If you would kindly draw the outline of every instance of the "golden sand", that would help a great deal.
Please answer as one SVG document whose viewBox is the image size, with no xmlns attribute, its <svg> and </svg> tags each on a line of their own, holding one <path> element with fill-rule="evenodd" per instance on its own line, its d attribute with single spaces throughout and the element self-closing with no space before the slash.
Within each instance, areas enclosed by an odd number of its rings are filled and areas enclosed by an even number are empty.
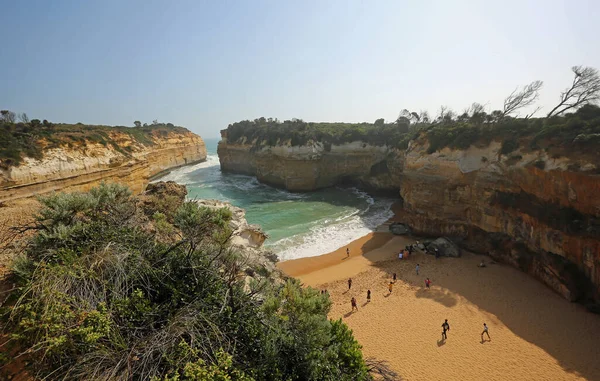
<svg viewBox="0 0 600 381">
<path fill-rule="evenodd" d="M 350 244 L 352 257 L 344 260 L 346 247 L 324 256 L 280 263 L 280 268 L 308 285 L 328 290 L 332 300 L 331 319 L 341 318 L 348 324 L 363 347 L 364 356 L 386 361 L 405 380 L 572 380 L 579 379 L 600 380 L 600 316 L 589 313 L 582 306 L 568 302 L 538 281 L 514 268 L 499 264 L 489 264 L 489 258 L 466 253 L 460 258 L 436 258 L 419 252 L 404 260 L 396 259 L 399 249 L 415 241 L 402 237 L 393 237 L 386 233 L 374 233 Z M 446 318 L 451 326 L 447 340 L 441 340 L 441 326 Z M 484 322 L 488 324 L 491 340 L 482 341 L 481 334 Z M 387 287 L 394 271 L 399 277 L 391 295 Z M 358 312 L 351 313 L 350 300 L 354 296 L 358 301 Z M 430 290 L 425 289 L 424 281 L 427 276 L 433 282 Z M 372 302 L 366 303 L 367 288 L 372 291 Z M 485 269 L 476 266 L 484 258 L 488 264 Z M 353 278 L 352 289 L 348 290 L 347 277 Z M 420 263 L 420 275 L 415 274 L 416 263 Z"/>
</svg>

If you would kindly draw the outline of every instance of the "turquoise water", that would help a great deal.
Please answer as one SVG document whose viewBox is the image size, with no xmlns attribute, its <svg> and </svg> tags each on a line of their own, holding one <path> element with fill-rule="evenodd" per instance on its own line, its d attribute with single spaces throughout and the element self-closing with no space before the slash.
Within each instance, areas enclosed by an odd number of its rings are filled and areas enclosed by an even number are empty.
<svg viewBox="0 0 600 381">
<path fill-rule="evenodd" d="M 164 181 L 172 180 L 187 186 L 189 198 L 212 199 L 227 201 L 246 210 L 246 218 L 249 223 L 260 224 L 269 237 L 265 244 L 269 247 L 283 260 L 320 255 L 334 250 L 368 233 L 392 216 L 390 208 L 394 200 L 383 198 L 374 198 L 355 188 L 332 188 L 309 193 L 292 193 L 261 184 L 253 177 L 221 172 L 216 151 L 218 140 L 206 140 L 207 152 L 207 161 L 199 164 L 178 169 L 159 179 Z"/>
</svg>

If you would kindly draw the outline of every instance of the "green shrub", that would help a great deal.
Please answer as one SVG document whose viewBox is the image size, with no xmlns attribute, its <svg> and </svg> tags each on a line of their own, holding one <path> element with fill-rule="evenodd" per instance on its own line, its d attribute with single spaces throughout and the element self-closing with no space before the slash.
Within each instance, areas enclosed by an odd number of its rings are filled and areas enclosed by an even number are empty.
<svg viewBox="0 0 600 381">
<path fill-rule="evenodd" d="M 247 285 L 240 271 L 244 263 L 237 252 L 229 245 L 231 211 L 227 209 L 210 209 L 187 201 L 174 212 L 172 225 L 167 221 L 166 214 L 158 211 L 150 219 L 136 206 L 139 202 L 124 186 L 103 184 L 87 193 L 55 194 L 39 199 L 43 206 L 32 228 L 37 232 L 27 243 L 24 255 L 15 260 L 11 274 L 16 287 L 10 294 L 1 317 L 3 331 L 20 352 L 35 356 L 32 370 L 45 379 L 173 380 L 364 380 L 371 379 L 358 344 L 342 321 L 332 322 L 326 317 L 330 307 L 329 297 L 309 288 L 302 288 L 297 280 L 280 284 L 269 278 L 254 280 Z M 146 228 L 150 224 L 175 230 L 176 242 L 164 241 Z"/>
</svg>

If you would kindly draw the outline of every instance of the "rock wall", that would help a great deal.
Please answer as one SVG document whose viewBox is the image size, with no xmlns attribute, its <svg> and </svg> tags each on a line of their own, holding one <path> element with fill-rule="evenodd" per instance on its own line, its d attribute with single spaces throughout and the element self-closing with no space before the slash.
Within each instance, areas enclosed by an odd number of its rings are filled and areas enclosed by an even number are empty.
<svg viewBox="0 0 600 381">
<path fill-rule="evenodd" d="M 261 182 L 292 191 L 310 191 L 345 183 L 357 184 L 369 189 L 384 191 L 398 191 L 404 158 L 399 151 L 385 146 L 372 146 L 358 141 L 342 145 L 332 145 L 327 147 L 318 142 L 305 146 L 291 146 L 287 145 L 271 146 L 256 150 L 250 145 L 242 144 L 229 144 L 223 138 L 218 146 L 218 154 L 222 171 L 253 175 Z"/>
<path fill-rule="evenodd" d="M 600 300 L 600 193 L 599 163 L 585 156 L 551 157 L 543 151 L 518 150 L 507 155 L 500 155 L 501 142 L 494 142 L 484 147 L 471 146 L 468 150 L 452 150 L 447 148 L 432 154 L 426 153 L 429 145 L 425 138 L 413 140 L 405 152 L 385 147 L 373 147 L 357 142 L 327 149 L 318 143 L 300 147 L 280 146 L 255 149 L 249 145 L 229 145 L 224 135 L 218 150 L 222 170 L 255 175 L 260 181 L 295 191 L 308 191 L 341 183 L 348 180 L 370 189 L 386 190 L 393 189 L 400 194 L 404 205 L 400 218 L 419 234 L 452 237 L 470 250 L 490 255 L 500 261 L 511 264 L 535 276 L 568 299 L 581 301 Z"/>
<path fill-rule="evenodd" d="M 118 147 L 91 142 L 78 146 L 66 146 L 46 150 L 41 160 L 25 158 L 19 166 L 0 170 L 0 202 L 4 202 L 59 190 L 87 190 L 102 181 L 110 181 L 126 183 L 136 194 L 142 192 L 151 178 L 166 171 L 180 166 L 202 161 L 206 159 L 206 149 L 202 138 L 188 131 L 184 133 L 174 132 L 153 135 L 153 145 L 145 146 L 132 139 L 130 135 L 117 132 L 111 133 L 111 138 L 117 142 Z"/>
</svg>

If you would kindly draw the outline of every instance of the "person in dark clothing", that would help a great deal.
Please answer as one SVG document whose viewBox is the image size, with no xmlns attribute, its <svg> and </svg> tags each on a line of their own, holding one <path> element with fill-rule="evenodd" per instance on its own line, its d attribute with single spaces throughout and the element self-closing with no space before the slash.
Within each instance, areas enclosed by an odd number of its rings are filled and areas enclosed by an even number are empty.
<svg viewBox="0 0 600 381">
<path fill-rule="evenodd" d="M 435 258 L 438 259 L 440 255 L 439 256 L 439 251 L 436 247 L 435 252 Z"/>
<path fill-rule="evenodd" d="M 446 332 L 449 331 L 450 327 L 446 318 L 445 321 L 442 325 L 443 330 L 442 335 L 442 339 L 447 339 L 447 335 Z"/>
<path fill-rule="evenodd" d="M 367 302 L 370 302 L 371 298 L 371 291 L 369 290 L 367 290 Z"/>
<path fill-rule="evenodd" d="M 481 334 L 482 341 L 483 343 L 483 335 L 485 334 L 487 335 L 489 340 L 491 341 L 491 338 L 489 334 L 488 328 L 486 324 L 487 323 L 483 323 L 484 328 Z"/>
<path fill-rule="evenodd" d="M 352 311 L 356 310 L 357 312 L 358 310 L 357 303 L 355 298 L 353 296 L 351 299 Z"/>
<path fill-rule="evenodd" d="M 393 282 L 395 283 L 397 279 L 397 274 L 395 273 L 393 273 Z"/>
<path fill-rule="evenodd" d="M 350 291 L 352 284 L 352 280 L 350 277 L 348 280 L 348 288 Z"/>
</svg>

